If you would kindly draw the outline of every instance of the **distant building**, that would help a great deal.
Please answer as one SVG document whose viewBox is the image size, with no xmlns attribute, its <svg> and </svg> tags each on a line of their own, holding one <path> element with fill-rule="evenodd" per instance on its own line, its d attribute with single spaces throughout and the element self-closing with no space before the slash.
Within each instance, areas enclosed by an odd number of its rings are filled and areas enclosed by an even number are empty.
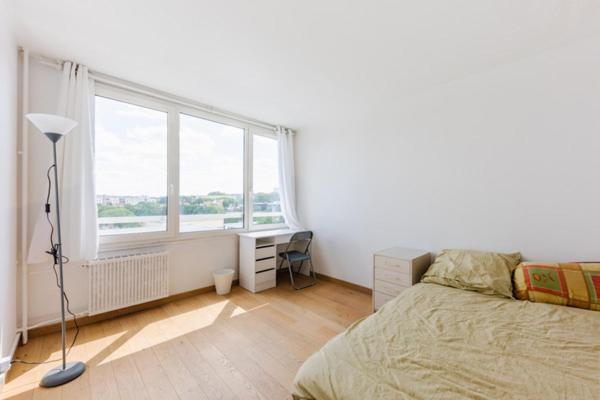
<svg viewBox="0 0 600 400">
<path fill-rule="evenodd" d="M 122 199 L 123 203 L 129 205 L 134 205 L 143 202 L 145 202 L 148 197 L 146 196 L 123 196 Z"/>
<path fill-rule="evenodd" d="M 282 211 L 281 210 L 280 204 L 279 200 L 274 202 L 256 202 L 253 204 L 254 208 L 255 211 L 276 212 Z"/>
<path fill-rule="evenodd" d="M 129 205 L 134 205 L 142 202 L 159 203 L 161 199 L 160 197 L 142 196 L 122 196 L 106 195 L 97 195 L 97 204 L 118 206 Z"/>
<path fill-rule="evenodd" d="M 120 200 L 122 199 L 118 196 L 106 195 L 98 195 L 97 198 L 97 204 L 108 205 L 117 205 L 121 204 Z"/>
</svg>

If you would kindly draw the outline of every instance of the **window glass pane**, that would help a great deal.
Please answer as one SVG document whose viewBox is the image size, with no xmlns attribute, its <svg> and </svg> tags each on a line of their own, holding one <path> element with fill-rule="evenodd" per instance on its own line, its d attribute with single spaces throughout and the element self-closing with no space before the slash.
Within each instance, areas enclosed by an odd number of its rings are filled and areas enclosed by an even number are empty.
<svg viewBox="0 0 600 400">
<path fill-rule="evenodd" d="M 104 235 L 166 231 L 167 227 L 167 113 L 103 97 L 95 96 L 95 146 L 96 182 L 99 234 Z"/>
<path fill-rule="evenodd" d="M 244 228 L 244 175 L 243 171 L 244 157 L 244 129 L 238 128 L 188 115 L 180 114 L 180 232 L 188 232 L 223 229 Z"/>
<path fill-rule="evenodd" d="M 268 137 L 257 135 L 253 135 L 253 209 L 252 224 L 257 226 L 271 224 L 280 224 L 285 223 L 281 211 L 279 195 L 278 170 L 278 157 L 277 144 L 276 140 Z"/>
</svg>

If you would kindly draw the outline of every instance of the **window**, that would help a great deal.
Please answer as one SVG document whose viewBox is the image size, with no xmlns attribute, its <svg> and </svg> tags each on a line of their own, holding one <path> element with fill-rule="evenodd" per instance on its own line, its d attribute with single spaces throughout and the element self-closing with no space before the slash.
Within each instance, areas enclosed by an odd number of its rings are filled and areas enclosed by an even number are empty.
<svg viewBox="0 0 600 400">
<path fill-rule="evenodd" d="M 279 224 L 283 224 L 284 220 L 281 211 L 279 194 L 278 171 L 278 152 L 276 139 L 259 135 L 253 135 L 253 205 L 252 203 L 253 212 L 252 224 L 255 226 Z"/>
<path fill-rule="evenodd" d="M 180 216 L 179 228 L 181 232 L 189 232 L 222 229 L 244 228 L 244 129 L 180 113 L 180 194 L 179 198 Z"/>
<path fill-rule="evenodd" d="M 132 233 L 163 232 L 167 230 L 167 112 L 160 111 L 96 95 L 95 123 L 96 185 L 98 214 L 99 234 L 106 235 Z"/>
<path fill-rule="evenodd" d="M 171 239 L 246 229 L 268 229 L 285 226 L 279 202 L 277 145 L 273 131 L 247 123 L 135 92 L 97 83 L 95 102 L 95 148 L 98 225 L 102 243 L 124 243 L 149 239 Z"/>
</svg>

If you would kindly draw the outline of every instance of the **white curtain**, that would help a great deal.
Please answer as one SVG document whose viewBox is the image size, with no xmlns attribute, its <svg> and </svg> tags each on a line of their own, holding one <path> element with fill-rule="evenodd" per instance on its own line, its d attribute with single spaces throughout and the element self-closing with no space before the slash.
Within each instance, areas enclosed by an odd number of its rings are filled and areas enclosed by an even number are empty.
<svg viewBox="0 0 600 400">
<path fill-rule="evenodd" d="M 295 183 L 294 158 L 294 133 L 289 129 L 282 127 L 277 127 L 276 131 L 278 142 L 279 168 L 279 180 L 280 200 L 282 212 L 288 227 L 292 229 L 304 229 L 298 218 L 296 208 Z"/>
<path fill-rule="evenodd" d="M 97 258 L 98 242 L 94 163 L 94 131 L 93 127 L 94 99 L 94 82 L 89 78 L 87 66 L 65 61 L 62 68 L 60 87 L 57 103 L 57 114 L 77 121 L 78 125 L 59 142 L 58 168 L 60 184 L 59 191 L 60 198 L 63 254 L 74 260 L 88 260 Z M 30 263 L 44 261 L 48 258 L 39 259 L 49 247 L 49 227 L 42 210 L 37 220 L 28 257 Z M 53 213 L 56 210 L 53 194 L 50 198 Z M 47 146 L 52 146 L 48 140 Z"/>
</svg>

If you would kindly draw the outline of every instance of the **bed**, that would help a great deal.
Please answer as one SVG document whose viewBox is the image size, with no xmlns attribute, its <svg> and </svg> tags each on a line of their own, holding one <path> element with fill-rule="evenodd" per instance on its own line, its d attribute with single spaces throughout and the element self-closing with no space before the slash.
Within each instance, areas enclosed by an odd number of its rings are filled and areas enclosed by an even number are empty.
<svg viewBox="0 0 600 400">
<path fill-rule="evenodd" d="M 563 306 L 502 298 L 430 283 L 420 283 L 405 291 L 374 314 L 355 323 L 310 357 L 298 371 L 292 391 L 294 399 L 523 399 L 600 399 L 600 312 Z"/>
</svg>

